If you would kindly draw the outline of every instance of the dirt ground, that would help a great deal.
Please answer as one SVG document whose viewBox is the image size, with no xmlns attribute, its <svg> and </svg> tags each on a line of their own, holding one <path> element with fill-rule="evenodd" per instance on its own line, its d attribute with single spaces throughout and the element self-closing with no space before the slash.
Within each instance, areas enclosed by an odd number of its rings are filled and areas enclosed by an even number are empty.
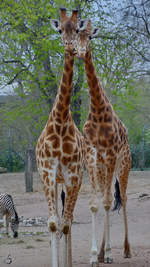
<svg viewBox="0 0 150 267">
<path fill-rule="evenodd" d="M 50 239 L 46 224 L 34 225 L 23 222 L 31 221 L 31 219 L 42 218 L 46 223 L 48 216 L 48 209 L 44 193 L 42 189 L 39 177 L 35 173 L 34 178 L 34 193 L 25 193 L 24 177 L 24 173 L 17 173 L 13 174 L 0 174 L 0 192 L 9 192 L 13 197 L 20 218 L 22 216 L 22 223 L 20 223 L 18 240 L 11 237 L 7 238 L 4 233 L 4 228 L 0 236 L 0 267 L 5 267 L 8 263 L 8 256 L 9 254 L 13 262 L 9 265 L 13 267 L 51 267 L 51 256 L 49 242 Z M 111 226 L 111 234 L 113 261 L 110 267 L 150 267 L 150 172 L 131 172 L 130 174 L 127 194 L 128 194 L 127 210 L 129 230 L 129 236 L 132 253 L 132 259 L 124 259 L 122 255 L 123 253 L 123 246 L 124 232 L 122 212 L 111 212 L 111 216 L 110 220 Z M 88 205 L 90 198 L 90 186 L 85 176 L 79 195 L 74 214 L 74 222 L 72 228 L 73 265 L 77 267 L 90 267 L 91 224 L 91 216 Z M 102 205 L 100 200 L 100 207 L 97 218 L 97 230 L 98 248 L 100 245 L 100 241 L 102 238 L 104 218 L 104 213 Z M 104 267 L 110 266 L 110 264 L 100 264 L 100 267 Z"/>
</svg>

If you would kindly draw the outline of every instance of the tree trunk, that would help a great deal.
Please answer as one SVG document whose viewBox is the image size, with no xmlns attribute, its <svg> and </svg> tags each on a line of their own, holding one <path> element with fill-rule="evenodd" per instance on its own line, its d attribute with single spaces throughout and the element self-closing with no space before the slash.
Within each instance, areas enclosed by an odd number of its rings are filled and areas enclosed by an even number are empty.
<svg viewBox="0 0 150 267">
<path fill-rule="evenodd" d="M 33 157 L 34 153 L 32 148 L 30 147 L 28 147 L 26 153 L 25 171 L 25 182 L 26 192 L 33 192 Z"/>
</svg>

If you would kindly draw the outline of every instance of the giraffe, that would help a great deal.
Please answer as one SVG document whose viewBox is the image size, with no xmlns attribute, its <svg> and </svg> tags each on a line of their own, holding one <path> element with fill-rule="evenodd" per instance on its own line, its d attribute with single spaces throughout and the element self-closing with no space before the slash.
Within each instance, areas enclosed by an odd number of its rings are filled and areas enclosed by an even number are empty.
<svg viewBox="0 0 150 267">
<path fill-rule="evenodd" d="M 81 183 L 82 182 L 84 157 L 83 156 L 84 140 L 82 135 L 74 123 L 70 109 L 70 102 L 72 85 L 73 71 L 74 58 L 77 46 L 77 16 L 78 12 L 75 10 L 72 11 L 72 16 L 68 17 L 65 8 L 60 8 L 60 22 L 57 20 L 51 20 L 52 27 L 61 34 L 63 43 L 65 48 L 64 65 L 62 77 L 56 97 L 46 125 L 41 134 L 37 142 L 36 149 L 36 155 L 38 170 L 40 174 L 49 208 L 49 216 L 48 225 L 51 237 L 52 267 L 59 267 L 59 238 L 57 233 L 60 232 L 63 234 L 63 246 L 64 246 L 62 263 L 63 267 L 72 267 L 71 236 L 71 226 L 73 219 L 73 213 Z M 58 210 L 58 184 L 62 184 L 65 191 L 65 203 L 63 215 L 60 221 Z"/>
<path fill-rule="evenodd" d="M 92 215 L 92 242 L 90 262 L 92 266 L 98 266 L 98 262 L 112 263 L 112 256 L 110 238 L 109 215 L 112 202 L 112 185 L 113 177 L 120 178 L 116 180 L 116 185 L 117 193 L 120 194 L 120 203 L 122 204 L 125 230 L 124 249 L 124 257 L 131 257 L 130 246 L 128 239 L 128 228 L 126 210 L 126 203 L 127 199 L 126 192 L 129 173 L 131 165 L 131 159 L 127 131 L 124 125 L 118 117 L 115 112 L 103 89 L 96 72 L 92 57 L 90 46 L 90 40 L 97 35 L 98 29 L 91 30 L 91 20 L 81 20 L 79 24 L 78 43 L 78 57 L 83 58 L 84 59 L 86 75 L 89 88 L 90 98 L 90 104 L 88 116 L 83 128 L 83 134 L 85 142 L 85 164 L 92 187 L 92 192 L 93 192 L 91 200 L 89 204 Z M 99 254 L 98 253 L 96 238 L 96 216 L 99 206 L 98 191 L 100 191 L 105 213 L 105 218 L 103 238 Z M 116 198 L 116 209 L 119 204 L 119 199 Z"/>
</svg>

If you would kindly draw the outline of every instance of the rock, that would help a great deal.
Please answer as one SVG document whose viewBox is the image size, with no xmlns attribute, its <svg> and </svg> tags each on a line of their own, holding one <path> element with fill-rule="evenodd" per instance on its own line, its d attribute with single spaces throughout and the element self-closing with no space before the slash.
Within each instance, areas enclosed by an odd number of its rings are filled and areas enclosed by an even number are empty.
<svg viewBox="0 0 150 267">
<path fill-rule="evenodd" d="M 7 173 L 7 169 L 3 167 L 0 167 L 0 173 Z"/>
</svg>

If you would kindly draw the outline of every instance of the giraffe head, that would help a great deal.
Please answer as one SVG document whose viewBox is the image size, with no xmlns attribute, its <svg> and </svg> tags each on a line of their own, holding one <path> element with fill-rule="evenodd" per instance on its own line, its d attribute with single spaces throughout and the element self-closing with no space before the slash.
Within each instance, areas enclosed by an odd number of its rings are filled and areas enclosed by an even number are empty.
<svg viewBox="0 0 150 267">
<path fill-rule="evenodd" d="M 62 41 L 64 45 L 66 51 L 71 52 L 75 54 L 77 50 L 77 41 L 78 23 L 78 19 L 77 14 L 78 16 L 78 11 L 76 10 L 72 10 L 72 14 L 69 18 L 66 14 L 66 9 L 64 8 L 60 8 L 60 22 L 57 20 L 51 20 L 51 25 L 54 30 L 58 31 L 61 35 Z"/>
<path fill-rule="evenodd" d="M 95 38 L 99 30 L 97 29 L 99 28 L 95 28 L 93 31 L 91 28 L 91 21 L 89 20 L 81 20 L 79 23 L 78 41 L 78 45 L 77 50 L 78 55 L 80 58 L 84 58 L 87 51 L 88 52 L 90 48 L 90 43 L 91 39 Z"/>
</svg>

